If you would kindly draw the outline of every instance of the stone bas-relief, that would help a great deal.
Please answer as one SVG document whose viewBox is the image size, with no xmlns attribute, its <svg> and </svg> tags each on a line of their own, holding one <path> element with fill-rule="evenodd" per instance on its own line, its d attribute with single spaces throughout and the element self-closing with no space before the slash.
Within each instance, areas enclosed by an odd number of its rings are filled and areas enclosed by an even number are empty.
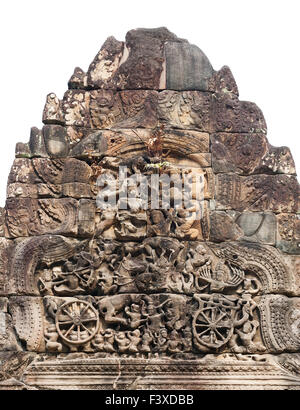
<svg viewBox="0 0 300 410">
<path fill-rule="evenodd" d="M 123 42 L 109 36 L 86 72 L 77 66 L 68 83 L 68 89 L 61 100 L 52 92 L 47 95 L 42 117 L 44 125 L 42 129 L 32 127 L 28 143 L 17 143 L 16 156 L 8 178 L 6 203 L 0 215 L 0 389 L 259 389 L 300 389 L 300 307 L 299 186 L 291 153 L 287 147 L 274 147 L 268 142 L 266 122 L 260 109 L 252 102 L 240 101 L 237 85 L 228 66 L 215 71 L 205 54 L 197 47 L 171 33 L 166 28 L 130 30 Z M 182 182 L 189 177 L 188 186 Z"/>
</svg>

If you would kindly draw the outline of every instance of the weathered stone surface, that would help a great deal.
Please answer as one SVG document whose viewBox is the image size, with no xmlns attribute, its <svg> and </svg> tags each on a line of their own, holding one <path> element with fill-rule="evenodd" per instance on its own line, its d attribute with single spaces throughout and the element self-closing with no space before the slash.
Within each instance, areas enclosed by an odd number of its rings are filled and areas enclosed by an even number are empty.
<svg viewBox="0 0 300 410">
<path fill-rule="evenodd" d="M 7 198 L 19 197 L 24 198 L 38 198 L 38 185 L 25 184 L 19 183 L 14 183 L 7 186 Z"/>
<path fill-rule="evenodd" d="M 4 304 L 1 303 L 1 297 L 0 300 L 0 351 L 21 351 L 22 349 L 19 343 L 18 343 L 14 328 L 14 325 L 12 321 L 11 315 L 7 313 L 7 306 L 4 310 Z M 5 304 L 7 305 L 7 301 Z M 2 304 L 2 310 L 1 308 Z"/>
<path fill-rule="evenodd" d="M 87 76 L 85 72 L 79 67 L 75 67 L 74 72 L 70 79 L 68 83 L 68 88 L 71 89 L 85 89 L 83 88 L 87 87 Z"/>
<path fill-rule="evenodd" d="M 245 101 L 239 101 L 237 95 L 230 93 L 214 93 L 212 102 L 211 125 L 211 130 L 218 132 L 245 133 L 266 133 L 267 127 L 264 117 L 260 109 L 254 103 Z"/>
<path fill-rule="evenodd" d="M 235 223 L 233 218 L 225 212 L 221 211 L 221 212 L 215 211 L 210 214 L 210 240 L 214 242 L 222 242 L 228 240 L 237 240 L 243 237 L 243 232 L 237 224 Z"/>
<path fill-rule="evenodd" d="M 276 218 L 274 214 L 270 212 L 262 212 L 264 213 L 257 212 L 244 212 L 240 213 L 234 211 L 234 219 L 237 225 L 242 229 L 243 233 L 243 239 L 245 240 L 265 243 L 271 245 L 275 245 L 276 241 L 276 229 L 277 223 Z"/>
<path fill-rule="evenodd" d="M 90 93 L 83 90 L 68 90 L 64 95 L 62 103 L 62 108 L 64 116 L 65 124 L 69 126 L 90 127 L 91 125 L 89 111 Z"/>
<path fill-rule="evenodd" d="M 297 326 L 299 319 L 299 298 L 290 298 L 280 295 L 269 295 L 256 298 L 256 302 L 249 299 L 244 301 L 253 316 L 258 308 L 262 319 L 262 337 L 253 338 L 259 323 L 256 318 L 248 321 L 243 317 L 232 324 L 232 332 L 227 332 L 226 338 L 210 340 L 199 334 L 195 323 L 201 323 L 201 312 L 209 313 L 210 300 L 207 295 L 195 294 L 193 298 L 181 295 L 166 295 L 162 294 L 148 295 L 141 293 L 99 297 L 47 297 L 43 298 L 19 296 L 10 298 L 11 309 L 18 336 L 26 345 L 27 351 L 44 352 L 79 352 L 104 352 L 110 353 L 117 351 L 128 354 L 148 352 L 154 340 L 152 330 L 164 329 L 165 333 L 155 337 L 162 337 L 156 351 L 161 354 L 198 351 L 208 353 L 221 348 L 223 352 L 248 353 L 262 353 L 266 351 L 279 353 L 288 351 L 297 352 L 299 348 L 299 338 Z M 75 309 L 81 312 L 89 330 L 73 331 L 72 320 L 68 314 Z M 146 313 L 137 317 L 138 306 L 147 306 L 153 315 L 158 309 L 156 321 L 147 324 Z M 236 298 L 231 297 L 232 308 L 241 309 L 241 315 L 248 315 L 246 308 Z M 225 303 L 226 298 L 219 296 L 214 303 Z M 122 308 L 122 315 L 114 315 Z M 30 326 L 23 326 L 29 318 Z M 118 323 L 120 331 L 113 330 Z M 159 326 L 164 317 L 164 326 Z M 238 337 L 243 344 L 237 344 Z M 45 314 L 46 321 L 41 320 Z M 185 334 L 184 340 L 179 336 Z"/>
<path fill-rule="evenodd" d="M 9 275 L 7 294 L 22 295 L 40 295 L 39 278 L 36 274 L 37 267 L 39 263 L 44 264 L 51 264 L 59 261 L 64 258 L 68 258 L 72 255 L 80 250 L 80 244 L 77 240 L 57 235 L 42 235 L 23 239 L 19 239 L 11 256 L 11 263 Z"/>
<path fill-rule="evenodd" d="M 281 352 L 287 350 L 291 352 L 299 352 L 300 336 L 299 331 L 300 309 L 300 298 L 290 298 L 280 295 L 268 295 L 263 297 L 259 305 L 262 323 L 262 331 L 264 342 L 269 351 Z"/>
<path fill-rule="evenodd" d="M 36 157 L 48 157 L 45 142 L 45 135 L 49 135 L 48 134 L 44 134 L 43 131 L 35 127 L 32 127 L 31 130 L 29 143 L 29 147 L 31 154 L 31 156 Z"/>
<path fill-rule="evenodd" d="M 114 37 L 109 37 L 105 42 L 97 55 L 91 64 L 88 70 L 87 75 L 87 85 L 93 88 L 101 88 L 105 89 L 112 88 L 116 88 L 116 81 L 114 81 L 115 74 L 119 68 L 121 57 L 122 59 L 124 48 L 124 43 L 116 40 Z"/>
<path fill-rule="evenodd" d="M 221 133 L 211 135 L 212 164 L 214 172 L 218 173 L 222 173 L 234 172 L 242 175 L 259 174 L 263 173 L 268 174 L 295 174 L 295 166 L 292 158 L 289 149 L 285 147 L 276 148 L 268 144 L 265 134 L 243 133 L 244 134 Z"/>
<path fill-rule="evenodd" d="M 166 161 L 176 165 L 188 168 L 193 168 L 197 169 L 201 168 L 211 168 L 211 154 L 209 153 L 196 153 L 194 154 L 186 155 L 185 157 L 181 157 L 175 156 L 177 157 L 168 156 L 166 157 Z"/>
<path fill-rule="evenodd" d="M 39 182 L 39 179 L 34 172 L 34 171 L 31 160 L 26 158 L 16 158 L 11 168 L 10 173 L 8 177 L 8 184 L 14 183 L 18 183 L 33 184 Z"/>
<path fill-rule="evenodd" d="M 212 94 L 198 91 L 188 91 L 182 92 L 166 90 L 159 93 L 158 100 L 158 116 L 160 121 L 168 125 L 168 127 L 183 129 L 193 129 L 210 132 L 212 127 L 211 118 Z"/>
<path fill-rule="evenodd" d="M 209 91 L 220 93 L 231 93 L 237 96 L 239 95 L 239 93 L 238 88 L 232 73 L 229 67 L 227 66 L 223 66 L 219 71 L 215 72 L 209 81 Z"/>
<path fill-rule="evenodd" d="M 4 237 L 6 232 L 5 231 L 5 208 L 1 208 L 0 206 L 0 237 Z"/>
<path fill-rule="evenodd" d="M 208 91 L 208 81 L 214 73 L 214 71 L 208 59 L 202 51 L 196 46 L 188 43 L 168 42 L 165 45 L 166 67 L 166 88 L 172 90 L 193 90 Z"/>
<path fill-rule="evenodd" d="M 255 173 L 259 166 L 262 158 L 265 154 L 267 150 L 267 141 L 264 134 L 255 134 L 251 133 L 247 134 L 241 134 L 223 133 L 221 134 L 214 134 L 211 138 L 212 163 L 214 172 L 218 173 L 221 172 L 226 173 L 231 172 L 235 172 L 242 175 L 247 175 Z"/>
<path fill-rule="evenodd" d="M 97 131 L 92 134 L 73 147 L 70 153 L 73 157 L 83 158 L 92 157 L 114 156 L 124 158 L 131 158 L 133 150 L 138 155 L 143 155 L 147 153 L 147 144 L 153 133 L 147 129 L 125 129 L 123 130 L 109 130 Z M 167 130 L 162 137 L 164 149 L 168 155 L 166 158 L 172 158 L 172 154 L 177 157 L 180 156 L 184 159 L 194 154 L 203 153 L 208 153 L 209 149 L 209 136 L 207 133 L 185 130 Z M 176 144 L 176 153 L 174 150 L 174 144 Z"/>
<path fill-rule="evenodd" d="M 96 129 L 101 129 L 110 128 L 123 119 L 123 114 L 121 101 L 120 94 L 115 92 L 112 90 L 97 90 L 89 93 L 90 98 L 89 111 L 90 118 L 90 122 L 89 126 Z"/>
<path fill-rule="evenodd" d="M 36 127 L 32 127 L 31 129 L 29 142 L 25 144 L 23 143 L 17 143 L 15 152 L 16 154 L 16 158 L 20 157 L 22 158 L 43 157 L 47 157 L 48 155 L 45 144 L 43 132 L 37 128 Z"/>
<path fill-rule="evenodd" d="M 140 127 L 145 128 L 153 128 L 158 125 L 157 112 L 157 101 L 158 97 L 157 92 L 153 91 L 132 90 L 128 91 L 123 91 L 119 94 L 122 106 L 124 120 L 116 124 L 116 127 L 123 128 L 129 128 L 131 127 L 136 128 Z"/>
<path fill-rule="evenodd" d="M 4 313 L 7 313 L 8 309 L 8 298 L 4 297 L 0 297 L 0 311 Z"/>
<path fill-rule="evenodd" d="M 277 224 L 278 228 L 277 233 L 277 247 L 284 252 L 292 254 L 300 254 L 300 215 L 290 214 L 279 214 L 277 217 Z"/>
<path fill-rule="evenodd" d="M 76 200 L 64 198 L 60 199 L 43 199 L 39 200 L 28 198 L 9 198 L 6 202 L 6 222 L 10 238 L 23 237 L 50 233 L 70 235 L 75 235 L 77 232 L 77 221 L 78 205 Z"/>
<path fill-rule="evenodd" d="M 64 118 L 62 110 L 62 103 L 58 98 L 55 93 L 51 93 L 46 96 L 46 101 L 43 113 L 43 117 L 42 119 L 44 124 L 60 124 L 64 125 Z"/>
<path fill-rule="evenodd" d="M 13 255 L 15 245 L 14 242 L 5 238 L 0 238 L 0 296 L 4 295 L 8 295 L 10 291 L 10 286 L 11 272 L 10 267 L 11 269 L 11 262 Z"/>
<path fill-rule="evenodd" d="M 95 222 L 96 206 L 95 201 L 93 201 L 85 199 L 81 199 L 79 202 L 78 219 L 78 236 L 81 237 L 91 237 L 94 235 L 95 231 Z"/>
<path fill-rule="evenodd" d="M 283 175 L 258 175 L 246 177 L 241 177 L 235 174 L 219 174 L 216 179 L 217 183 L 216 193 L 217 209 L 234 209 L 239 211 L 243 211 L 247 210 L 252 211 L 271 211 L 275 213 L 290 212 L 299 212 L 299 185 L 295 176 Z"/>
<path fill-rule="evenodd" d="M 300 261 L 298 256 L 290 256 L 289 259 L 290 266 L 292 271 L 294 272 L 295 280 L 295 285 L 296 289 L 299 289 L 299 293 L 294 294 L 297 296 L 300 296 Z"/>
<path fill-rule="evenodd" d="M 34 352 L 44 351 L 44 343 L 43 334 L 44 330 L 43 317 L 43 307 L 41 298 L 25 296 L 11 296 L 9 304 L 11 313 L 18 338 L 25 344 L 25 349 L 28 351 L 36 351 Z"/>
<path fill-rule="evenodd" d="M 15 147 L 15 154 L 16 158 L 29 158 L 31 157 L 31 153 L 29 148 L 29 144 L 27 143 L 17 143 Z"/>
<path fill-rule="evenodd" d="M 28 386 L 21 381 L 23 377 L 24 372 L 34 358 L 36 354 L 32 353 L 16 351 L 12 352 L 13 351 L 8 351 L 4 352 L 0 352 L 0 390 L 35 390 L 35 388 Z"/>
<path fill-rule="evenodd" d="M 274 147 L 269 144 L 268 150 L 265 156 L 262 158 L 261 165 L 258 171 L 262 173 L 270 173 L 287 174 L 296 175 L 295 165 L 289 148 L 285 147 Z"/>
<path fill-rule="evenodd" d="M 9 175 L 7 190 L 7 198 L 17 197 L 24 198 L 58 198 L 62 196 L 70 196 L 76 198 L 93 197 L 94 195 L 91 191 L 90 180 L 92 176 L 92 169 L 87 163 L 74 158 L 62 159 L 36 158 L 32 159 L 16 159 Z"/>
<path fill-rule="evenodd" d="M 64 167 L 64 159 L 35 158 L 29 159 L 19 158 L 15 160 L 8 178 L 7 195 L 8 198 L 14 197 L 31 198 L 60 197 L 62 189 L 62 174 Z"/>
<path fill-rule="evenodd" d="M 59 125 L 45 125 L 43 128 L 43 134 L 45 142 L 46 149 L 49 156 L 58 158 L 67 156 L 69 149 L 67 134 L 65 128 Z"/>
<path fill-rule="evenodd" d="M 48 94 L 43 114 L 44 129 L 32 128 L 28 143 L 17 143 L 16 156 L 8 178 L 6 206 L 0 209 L 0 390 L 43 389 L 207 389 L 255 388 L 300 389 L 300 335 L 299 186 L 291 153 L 287 147 L 274 148 L 267 140 L 267 128 L 262 112 L 254 103 L 241 101 L 234 77 L 227 65 L 215 72 L 202 50 L 164 29 L 135 29 L 126 34 L 125 43 L 109 36 L 86 72 L 77 67 L 68 83 L 68 89 L 60 101 L 54 93 Z"/>
<path fill-rule="evenodd" d="M 164 27 L 159 29 L 142 29 L 132 30 L 127 33 L 125 45 L 123 54 L 119 69 L 116 78 L 117 87 L 121 89 L 155 89 L 153 90 L 165 89 L 166 85 L 164 46 L 165 43 L 170 41 L 181 42 L 186 40 L 178 39 L 175 35 L 171 33 Z"/>
<path fill-rule="evenodd" d="M 179 359 L 175 362 L 167 359 L 155 358 L 150 359 L 114 358 L 97 358 L 97 354 L 93 355 L 85 353 L 81 353 L 80 357 L 64 357 L 59 360 L 51 355 L 43 355 L 42 362 L 38 356 L 26 369 L 24 375 L 25 389 L 45 389 L 70 390 L 74 384 L 74 376 L 78 382 L 78 389 L 117 390 L 131 389 L 144 390 L 172 390 L 174 394 L 178 391 L 189 389 L 194 390 L 222 390 L 226 389 L 235 390 L 296 390 L 300 387 L 298 382 L 299 370 L 299 354 L 282 354 L 274 356 L 264 354 L 256 355 L 237 355 L 230 354 L 208 355 L 198 360 Z M 15 380 L 15 387 L 10 387 L 16 389 L 24 389 L 24 383 L 19 382 L 19 387 Z M 9 387 L 9 383 L 4 381 L 3 384 Z M 57 378 L 58 373 L 62 376 Z M 90 377 L 91 372 L 94 377 Z M 254 373 L 256 377 L 251 377 Z"/>
<path fill-rule="evenodd" d="M 82 139 L 87 137 L 94 132 L 94 130 L 90 128 L 79 127 L 75 126 L 66 126 L 66 130 L 69 141 L 70 147 L 74 146 L 76 144 L 82 140 Z"/>
<path fill-rule="evenodd" d="M 294 262 L 272 247 L 248 242 L 226 242 L 216 245 L 193 241 L 181 241 L 181 237 L 172 235 L 163 236 L 163 232 L 170 233 L 170 227 L 153 212 L 149 216 L 155 224 L 151 232 L 148 230 L 149 237 L 138 243 L 130 241 L 113 242 L 101 240 L 108 225 L 103 225 L 98 239 L 91 241 L 76 241 L 53 235 L 30 238 L 20 242 L 16 248 L 14 255 L 11 283 L 18 294 L 62 295 L 66 296 L 91 293 L 100 295 L 124 293 L 141 291 L 151 293 L 155 290 L 168 293 L 172 291 L 189 295 L 201 291 L 205 288 L 215 291 L 227 288 L 236 288 L 239 294 L 244 292 L 252 294 L 286 293 L 292 295 L 299 295 L 300 291 L 297 277 L 290 268 Z M 48 263 L 48 268 L 29 262 L 35 256 Z M 164 274 L 154 269 L 155 265 L 164 266 Z M 88 282 L 85 275 L 89 272 L 92 276 Z M 76 276 L 76 271 L 83 272 Z"/>
</svg>

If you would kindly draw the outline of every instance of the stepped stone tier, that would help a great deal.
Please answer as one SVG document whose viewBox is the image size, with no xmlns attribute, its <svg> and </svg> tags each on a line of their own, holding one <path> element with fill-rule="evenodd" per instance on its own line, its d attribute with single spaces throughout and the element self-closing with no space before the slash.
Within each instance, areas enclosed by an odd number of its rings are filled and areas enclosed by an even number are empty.
<svg viewBox="0 0 300 410">
<path fill-rule="evenodd" d="M 206 56 L 198 47 L 162 28 L 130 30 L 124 42 L 109 36 L 86 72 L 77 67 L 68 83 L 68 89 L 61 100 L 53 93 L 48 94 L 43 114 L 43 129 L 31 128 L 29 143 L 17 143 L 15 159 L 8 178 L 6 205 L 1 211 L 0 268 L 0 389 L 300 389 L 300 251 L 299 186 L 291 153 L 287 147 L 275 148 L 268 142 L 266 122 L 260 109 L 253 102 L 241 101 L 234 77 L 226 65 L 216 72 Z M 171 206 L 164 207 L 160 196 L 156 207 L 145 201 L 130 182 L 132 176 L 143 176 L 149 193 L 156 177 L 169 177 L 173 182 L 169 186 L 162 180 L 157 186 L 157 193 L 169 196 Z M 174 206 L 181 193 L 176 182 L 182 181 L 185 175 L 194 175 L 183 195 L 191 194 L 191 205 Z M 98 200 L 102 193 L 108 205 L 115 194 L 116 206 L 102 207 Z M 122 206 L 125 190 L 131 194 L 126 207 Z M 119 171 L 126 168 L 127 173 L 124 179 Z M 195 194 L 201 184 L 201 198 Z M 103 175 L 107 183 L 101 184 Z"/>
</svg>

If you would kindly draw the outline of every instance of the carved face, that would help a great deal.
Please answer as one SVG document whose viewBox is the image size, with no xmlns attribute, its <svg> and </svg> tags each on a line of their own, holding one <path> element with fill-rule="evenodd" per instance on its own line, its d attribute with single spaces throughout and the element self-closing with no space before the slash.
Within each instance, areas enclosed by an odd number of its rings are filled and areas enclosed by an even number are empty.
<svg viewBox="0 0 300 410">
<path fill-rule="evenodd" d="M 200 254 L 201 255 L 202 255 L 206 254 L 206 250 L 202 245 L 198 245 L 196 248 L 196 252 Z"/>
<path fill-rule="evenodd" d="M 168 334 L 166 329 L 164 328 L 162 328 L 160 332 L 160 333 L 163 338 L 167 338 Z"/>
<path fill-rule="evenodd" d="M 164 220 L 164 217 L 161 211 L 157 210 L 155 210 L 151 212 L 151 217 L 154 224 L 158 224 Z"/>
<path fill-rule="evenodd" d="M 132 304 L 131 307 L 132 312 L 134 312 L 139 313 L 140 309 L 139 305 L 135 304 Z"/>
<path fill-rule="evenodd" d="M 252 329 L 252 326 L 250 322 L 246 322 L 243 326 L 243 332 L 246 333 L 250 333 Z"/>
<path fill-rule="evenodd" d="M 107 107 L 109 108 L 113 106 L 114 102 L 114 95 L 112 90 L 99 90 L 97 97 L 97 104 L 101 107 Z"/>
</svg>

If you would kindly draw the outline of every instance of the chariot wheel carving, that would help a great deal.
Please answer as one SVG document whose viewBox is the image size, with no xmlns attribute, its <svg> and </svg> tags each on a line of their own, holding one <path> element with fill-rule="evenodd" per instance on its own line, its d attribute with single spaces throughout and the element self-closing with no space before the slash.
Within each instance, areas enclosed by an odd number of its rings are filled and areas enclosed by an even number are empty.
<svg viewBox="0 0 300 410">
<path fill-rule="evenodd" d="M 194 335 L 197 341 L 202 345 L 212 348 L 217 349 L 221 347 L 227 343 L 231 337 L 233 333 L 234 328 L 232 319 L 229 312 L 219 306 L 209 306 L 198 310 L 195 314 L 193 321 L 193 325 Z"/>
<path fill-rule="evenodd" d="M 56 314 L 56 328 L 59 335 L 66 343 L 74 345 L 80 345 L 88 342 L 95 336 L 98 331 L 100 322 L 99 321 L 99 315 L 96 309 L 89 302 L 81 301 L 73 301 L 67 302 L 60 306 Z"/>
</svg>

